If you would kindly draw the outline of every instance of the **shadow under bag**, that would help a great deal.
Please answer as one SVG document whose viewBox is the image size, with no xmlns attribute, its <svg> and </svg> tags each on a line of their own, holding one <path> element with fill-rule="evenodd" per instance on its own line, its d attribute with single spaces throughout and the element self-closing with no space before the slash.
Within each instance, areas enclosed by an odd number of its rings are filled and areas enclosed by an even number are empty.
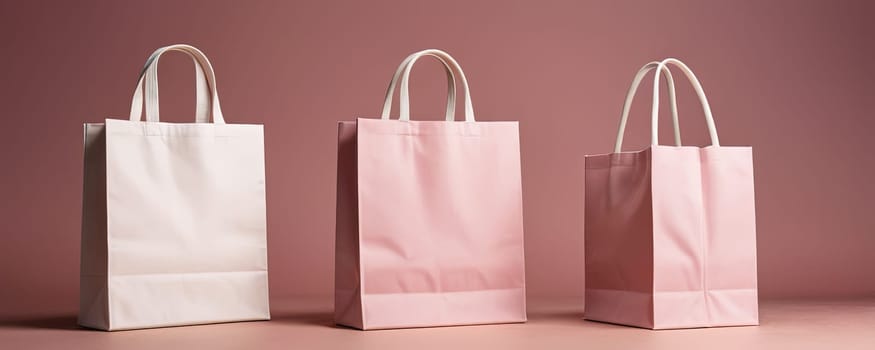
<svg viewBox="0 0 875 350">
<path fill-rule="evenodd" d="M 656 329 L 758 325 L 754 185 L 751 147 L 720 146 L 709 105 L 700 84 L 690 69 L 677 59 L 649 63 L 639 71 L 627 96 L 614 153 L 585 157 L 585 319 Z M 657 130 L 660 73 L 669 65 L 678 66 L 690 80 L 699 97 L 704 110 L 712 144 L 705 148 L 681 146 L 676 115 L 674 121 L 676 146 L 659 146 Z M 653 95 L 651 147 L 635 152 L 621 152 L 624 128 L 633 96 L 642 77 L 651 69 L 656 69 Z M 675 94 L 670 85 L 670 97 Z"/>
<path fill-rule="evenodd" d="M 518 122 L 475 122 L 466 78 L 460 67 L 448 54 L 437 50 L 424 50 L 404 59 L 390 85 L 381 119 L 358 118 L 356 122 L 339 122 L 335 298 L 335 322 L 360 329 L 377 329 L 522 322 L 526 321 L 521 178 Z M 408 78 L 413 64 L 422 56 L 434 56 L 444 64 L 450 82 L 446 121 L 409 121 Z M 465 121 L 454 121 L 456 74 L 465 88 Z M 389 120 L 392 94 L 400 75 L 400 120 Z"/>
<path fill-rule="evenodd" d="M 117 330 L 236 321 L 269 319 L 268 294 L 263 126 L 259 125 L 226 124 L 220 108 L 213 70 L 208 60 L 199 50 L 187 45 L 174 45 L 158 49 L 148 60 L 135 91 L 129 120 L 107 119 L 102 124 L 85 124 L 85 148 L 79 325 L 104 330 Z M 181 51 L 191 56 L 197 67 L 197 123 L 184 124 L 158 122 L 157 67 L 160 56 L 167 51 Z M 145 100 L 146 121 L 140 121 Z"/>
</svg>

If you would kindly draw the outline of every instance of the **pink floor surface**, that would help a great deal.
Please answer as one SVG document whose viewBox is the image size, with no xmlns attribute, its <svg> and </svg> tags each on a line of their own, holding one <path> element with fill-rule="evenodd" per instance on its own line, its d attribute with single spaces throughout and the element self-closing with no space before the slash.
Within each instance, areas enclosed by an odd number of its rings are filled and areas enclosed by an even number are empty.
<svg viewBox="0 0 875 350">
<path fill-rule="evenodd" d="M 64 313 L 49 310 L 3 317 L 0 321 L 0 349 L 231 349 L 567 349 L 793 349 L 828 349 L 832 350 L 875 349 L 875 298 L 838 300 L 762 301 L 760 307 L 761 326 L 743 327 L 655 331 L 586 321 L 581 319 L 581 304 L 574 300 L 530 300 L 529 323 L 499 325 L 373 331 L 363 332 L 333 325 L 329 299 L 277 298 L 272 301 L 272 321 L 235 323 L 114 332 L 93 331 L 76 327 L 75 310 Z"/>
</svg>

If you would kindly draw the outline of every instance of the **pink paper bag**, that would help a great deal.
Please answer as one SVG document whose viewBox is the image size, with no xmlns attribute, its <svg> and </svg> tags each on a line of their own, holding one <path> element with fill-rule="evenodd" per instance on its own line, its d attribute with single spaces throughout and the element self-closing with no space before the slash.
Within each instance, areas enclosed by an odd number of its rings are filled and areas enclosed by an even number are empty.
<svg viewBox="0 0 875 350">
<path fill-rule="evenodd" d="M 363 119 L 339 123 L 336 245 L 335 319 L 338 324 L 365 330 L 377 329 L 521 322 L 526 321 L 520 155 L 517 122 L 475 122 L 466 79 L 460 67 L 447 53 L 436 50 L 426 50 L 411 55 L 401 64 L 389 87 L 381 119 Z M 422 56 L 434 56 L 444 64 L 450 82 L 446 121 L 409 121 L 408 78 L 413 64 Z M 465 91 L 465 121 L 454 122 L 456 74 L 460 77 Z M 401 75 L 400 120 L 389 120 L 392 94 Z"/>
<path fill-rule="evenodd" d="M 585 319 L 656 329 L 758 325 L 754 184 L 751 147 L 720 146 L 710 108 L 700 84 L 690 69 L 677 59 L 667 59 L 659 63 L 653 62 L 640 70 L 627 96 L 614 153 L 585 157 L 585 262 L 586 266 Z M 704 148 L 681 146 L 675 121 L 675 146 L 658 145 L 657 122 L 660 74 L 668 65 L 678 66 L 690 80 L 701 101 L 713 145 Z M 621 152 L 622 138 L 631 100 L 643 75 L 653 68 L 657 69 L 654 80 L 651 146 L 638 152 Z"/>
</svg>

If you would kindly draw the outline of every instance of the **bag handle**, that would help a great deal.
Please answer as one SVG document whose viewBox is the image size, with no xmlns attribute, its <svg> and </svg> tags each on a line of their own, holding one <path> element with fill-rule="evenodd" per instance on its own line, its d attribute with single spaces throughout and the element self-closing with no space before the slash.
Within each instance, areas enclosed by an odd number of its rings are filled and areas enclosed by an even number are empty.
<svg viewBox="0 0 875 350">
<path fill-rule="evenodd" d="M 407 121 L 410 119 L 409 106 L 409 77 L 411 69 L 418 59 L 424 56 L 430 56 L 440 59 L 444 64 L 449 66 L 453 74 L 453 81 L 456 74 L 460 77 L 464 91 L 465 105 L 465 122 L 475 122 L 473 109 L 473 105 L 471 101 L 469 87 L 464 73 L 459 65 L 450 55 L 443 51 L 435 49 L 430 49 L 417 52 L 408 57 L 409 61 L 402 73 L 399 97 L 400 100 L 399 105 L 400 109 L 399 120 Z M 454 114 L 447 113 L 449 117 L 451 114 L 454 118 Z M 449 118 L 446 120 L 455 120 Z M 452 100 L 455 101 L 455 96 Z"/>
<path fill-rule="evenodd" d="M 630 109 L 638 88 L 643 79 L 650 71 L 659 67 L 659 61 L 651 61 L 640 68 L 636 74 L 626 96 L 624 103 L 614 150 L 614 154 L 621 152 L 624 135 Z M 669 99 L 671 108 L 675 146 L 681 146 L 680 130 L 677 107 L 675 87 L 673 77 L 671 71 L 666 67 L 661 68 L 666 76 L 666 83 L 669 94 Z M 654 83 L 658 84 L 658 80 Z"/>
<path fill-rule="evenodd" d="M 667 58 L 660 62 L 655 75 L 653 95 L 652 114 L 652 121 L 651 138 L 653 146 L 658 144 L 658 134 L 656 124 L 658 118 L 659 106 L 659 87 L 658 82 L 662 71 L 670 64 L 679 68 L 685 75 L 692 85 L 698 96 L 704 112 L 707 126 L 709 131 L 712 146 L 718 147 L 720 146 L 715 123 L 713 117 L 710 106 L 708 102 L 701 84 L 695 75 L 689 67 L 679 60 L 674 58 Z"/>
<path fill-rule="evenodd" d="M 432 56 L 442 63 L 445 70 L 448 82 L 446 114 L 446 121 L 454 121 L 456 102 L 456 87 L 455 76 L 447 61 L 442 58 L 437 56 Z M 405 58 L 399 66 L 394 74 L 387 91 L 381 115 L 381 119 L 390 119 L 390 115 L 393 99 L 394 91 L 401 76 L 412 59 L 417 54 L 415 53 Z"/>
<path fill-rule="evenodd" d="M 170 51 L 178 51 L 187 54 L 195 62 L 196 82 L 196 122 L 201 123 L 209 122 L 211 113 L 213 118 L 213 122 L 219 124 L 225 124 L 222 114 L 215 82 L 215 74 L 209 61 L 203 53 L 193 46 L 182 44 L 176 44 L 157 49 L 148 59 L 140 75 L 132 101 L 130 117 L 131 122 L 141 120 L 144 103 L 145 105 L 146 122 L 156 122 L 160 121 L 159 112 L 158 81 L 157 77 L 158 61 L 163 54 Z"/>
</svg>

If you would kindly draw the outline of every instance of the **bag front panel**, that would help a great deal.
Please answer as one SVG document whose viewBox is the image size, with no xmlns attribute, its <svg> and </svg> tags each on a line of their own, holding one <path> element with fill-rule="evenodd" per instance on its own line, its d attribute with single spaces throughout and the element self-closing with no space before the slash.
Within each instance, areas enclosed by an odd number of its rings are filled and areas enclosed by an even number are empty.
<svg viewBox="0 0 875 350">
<path fill-rule="evenodd" d="M 261 126 L 249 125 L 185 124 L 150 123 L 107 120 L 107 190 L 111 325 L 118 329 L 270 318 L 267 303 L 267 259 L 263 133 Z"/>
<path fill-rule="evenodd" d="M 383 328 L 525 321 L 522 207 L 518 127 L 516 122 L 467 123 L 463 122 L 419 122 L 358 119 L 358 178 L 361 257 L 366 328 Z"/>
<path fill-rule="evenodd" d="M 709 316 L 712 324 L 731 325 L 758 325 L 758 311 L 755 202 L 752 151 L 751 147 L 711 147 L 702 150 L 703 191 L 705 200 L 705 212 L 707 232 L 706 261 L 706 284 L 708 291 Z"/>
<path fill-rule="evenodd" d="M 725 147 L 710 147 L 706 148 L 653 146 L 654 246 L 654 315 L 656 328 L 682 328 L 756 324 L 755 245 L 752 174 L 749 155 L 743 148 Z"/>
</svg>

